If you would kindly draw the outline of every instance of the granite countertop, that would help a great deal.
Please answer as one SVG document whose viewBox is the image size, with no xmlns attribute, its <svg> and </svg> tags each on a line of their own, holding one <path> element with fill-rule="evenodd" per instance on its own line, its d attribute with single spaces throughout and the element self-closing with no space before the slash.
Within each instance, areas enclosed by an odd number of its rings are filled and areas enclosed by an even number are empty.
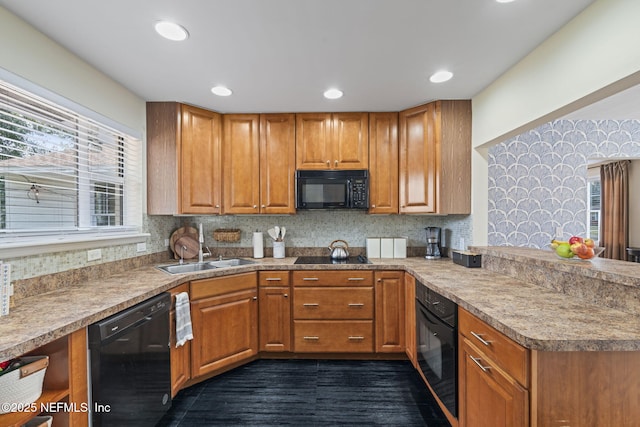
<svg viewBox="0 0 640 427">
<path fill-rule="evenodd" d="M 609 278 L 613 281 L 624 282 L 625 286 L 640 290 L 640 264 L 625 263 L 624 268 L 599 260 L 591 264 L 567 264 L 549 257 L 549 252 L 536 250 L 508 251 L 503 248 L 480 248 L 483 255 L 483 268 L 464 268 L 445 258 L 435 261 L 418 258 L 394 259 L 372 259 L 372 264 L 326 265 L 294 265 L 295 258 L 256 260 L 256 264 L 188 274 L 170 275 L 152 265 L 137 268 L 96 280 L 90 280 L 21 300 L 0 323 L 0 361 L 15 357 L 120 311 L 146 299 L 190 280 L 261 270 L 298 270 L 351 269 L 402 270 L 409 272 L 427 286 L 447 297 L 525 347 L 542 351 L 640 351 L 640 312 L 630 312 L 593 303 L 582 298 L 522 280 L 527 275 L 518 278 L 484 268 L 485 258 L 490 266 L 492 257 L 511 258 L 509 262 L 545 269 L 558 268 L 561 274 L 577 274 L 586 269 L 585 277 Z"/>
</svg>

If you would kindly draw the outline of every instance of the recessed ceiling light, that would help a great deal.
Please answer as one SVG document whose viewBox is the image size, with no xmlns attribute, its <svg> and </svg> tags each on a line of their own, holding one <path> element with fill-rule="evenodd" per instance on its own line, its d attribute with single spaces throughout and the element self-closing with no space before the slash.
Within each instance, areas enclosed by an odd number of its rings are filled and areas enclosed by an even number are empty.
<svg viewBox="0 0 640 427">
<path fill-rule="evenodd" d="M 324 92 L 324 97 L 328 99 L 337 99 L 342 97 L 343 96 L 343 92 L 342 91 L 338 89 L 332 88 L 333 89 L 329 89 Z"/>
<path fill-rule="evenodd" d="M 501 3 L 509 3 L 514 1 L 516 0 L 496 0 L 496 2 Z"/>
<path fill-rule="evenodd" d="M 440 83 L 445 82 L 449 80 L 453 77 L 453 73 L 449 71 L 443 70 L 442 70 L 435 73 L 431 76 L 429 80 L 433 83 Z"/>
<path fill-rule="evenodd" d="M 182 41 L 187 39 L 189 35 L 188 31 L 183 27 L 175 23 L 167 21 L 160 21 L 155 24 L 155 30 L 163 37 L 170 40 L 175 41 Z"/>
<path fill-rule="evenodd" d="M 224 86 L 216 86 L 211 89 L 212 93 L 219 96 L 230 96 L 233 92 L 228 88 Z"/>
</svg>

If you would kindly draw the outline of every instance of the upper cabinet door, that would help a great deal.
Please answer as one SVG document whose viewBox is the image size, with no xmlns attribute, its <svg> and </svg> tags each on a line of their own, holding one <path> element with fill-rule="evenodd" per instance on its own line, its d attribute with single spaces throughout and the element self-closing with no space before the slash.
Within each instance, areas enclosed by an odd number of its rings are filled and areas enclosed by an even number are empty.
<svg viewBox="0 0 640 427">
<path fill-rule="evenodd" d="M 259 212 L 269 214 L 295 214 L 295 208 L 295 127 L 295 114 L 262 114 L 260 118 L 260 196 L 261 204 Z"/>
<path fill-rule="evenodd" d="M 438 169 L 437 154 L 436 127 L 438 111 L 434 102 L 426 105 L 406 110 L 400 113 L 400 196 L 400 213 L 436 213 L 436 196 Z"/>
<path fill-rule="evenodd" d="M 221 169 L 220 164 L 221 160 L 220 147 L 221 118 L 220 114 L 182 104 L 182 136 L 180 140 L 180 166 L 179 173 L 181 184 L 179 188 L 181 195 L 181 205 L 180 212 L 188 214 L 205 214 L 220 213 L 221 197 Z"/>
<path fill-rule="evenodd" d="M 330 160 L 330 150 L 329 143 L 331 135 L 331 115 L 322 113 L 307 113 L 303 114 L 296 114 L 296 169 L 330 169 L 331 165 Z"/>
<path fill-rule="evenodd" d="M 370 113 L 369 118 L 369 174 L 370 204 L 369 213 L 380 214 L 398 214 L 398 188 L 399 184 L 398 177 L 398 113 Z"/>
<path fill-rule="evenodd" d="M 331 157 L 329 159 L 331 163 L 331 168 L 336 169 L 368 169 L 369 164 L 368 157 L 369 154 L 368 113 L 333 113 L 332 119 Z"/>
<path fill-rule="evenodd" d="M 223 183 L 224 213 L 231 214 L 252 214 L 259 213 L 260 191 L 259 116 L 255 114 L 229 114 L 224 116 L 223 123 Z"/>
<path fill-rule="evenodd" d="M 368 113 L 306 113 L 304 114 L 296 114 L 296 169 L 368 169 Z"/>
<path fill-rule="evenodd" d="M 202 214 L 220 214 L 221 196 L 221 144 L 221 116 L 217 113 L 173 102 L 148 102 L 147 106 L 147 213 L 151 215 L 172 215 L 185 213 Z"/>
<path fill-rule="evenodd" d="M 470 214 L 471 206 L 471 102 L 467 100 L 447 100 L 438 101 L 400 112 L 400 213 L 408 213 Z"/>
</svg>

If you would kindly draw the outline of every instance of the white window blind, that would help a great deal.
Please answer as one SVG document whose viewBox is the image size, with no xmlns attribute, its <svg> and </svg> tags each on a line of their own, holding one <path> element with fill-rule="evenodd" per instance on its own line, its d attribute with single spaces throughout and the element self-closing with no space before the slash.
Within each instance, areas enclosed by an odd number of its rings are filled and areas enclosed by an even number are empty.
<svg viewBox="0 0 640 427">
<path fill-rule="evenodd" d="M 141 214 L 141 144 L 139 140 L 89 118 L 0 80 L 0 237 L 12 235 L 31 235 L 108 232 L 135 230 L 139 226 Z"/>
</svg>

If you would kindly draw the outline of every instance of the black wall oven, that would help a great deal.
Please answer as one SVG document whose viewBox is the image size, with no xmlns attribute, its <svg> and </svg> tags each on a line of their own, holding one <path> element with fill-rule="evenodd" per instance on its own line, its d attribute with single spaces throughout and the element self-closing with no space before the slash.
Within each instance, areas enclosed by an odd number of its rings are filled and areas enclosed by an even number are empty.
<svg viewBox="0 0 640 427">
<path fill-rule="evenodd" d="M 417 353 L 419 368 L 434 392 L 453 417 L 457 417 L 458 406 L 457 401 L 458 390 L 457 375 L 457 306 L 454 302 L 427 288 L 421 283 L 416 281 L 416 327 Z"/>
</svg>

